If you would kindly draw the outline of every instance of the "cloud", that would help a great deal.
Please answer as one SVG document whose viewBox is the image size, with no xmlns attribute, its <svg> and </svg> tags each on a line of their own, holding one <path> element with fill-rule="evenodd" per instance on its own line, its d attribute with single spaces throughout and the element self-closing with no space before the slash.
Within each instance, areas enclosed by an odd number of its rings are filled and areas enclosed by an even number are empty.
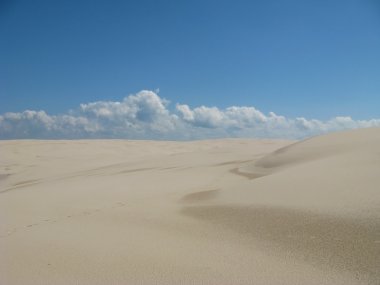
<svg viewBox="0 0 380 285">
<path fill-rule="evenodd" d="M 136 94 L 125 97 L 121 102 L 107 101 L 100 101 L 82 104 L 75 110 L 71 110 L 62 115 L 50 115 L 43 111 L 28 110 L 18 113 L 7 113 L 0 115 L 0 139 L 37 138 L 53 139 L 64 138 L 118 138 L 141 139 L 170 139 L 179 140 L 227 137 L 287 138 L 300 138 L 339 130 L 380 126 L 380 119 L 362 120 L 354 120 L 350 117 L 336 117 L 326 121 L 303 118 L 287 118 L 272 112 L 265 114 L 251 106 L 233 106 L 225 109 L 203 106 L 192 108 L 185 104 L 176 104 L 174 110 L 170 110 L 170 102 L 158 96 L 157 92 L 143 90 Z"/>
</svg>

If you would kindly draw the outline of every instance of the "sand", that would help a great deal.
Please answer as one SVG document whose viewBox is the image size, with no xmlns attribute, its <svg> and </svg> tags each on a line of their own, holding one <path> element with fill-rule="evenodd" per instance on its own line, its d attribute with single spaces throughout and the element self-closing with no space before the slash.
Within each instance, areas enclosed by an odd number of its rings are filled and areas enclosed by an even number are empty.
<svg viewBox="0 0 380 285">
<path fill-rule="evenodd" d="M 46 141 L 0 141 L 0 284 L 257 284 L 380 284 L 380 128 L 335 133 L 298 142 L 289 141 L 234 139 L 182 142 L 106 140 Z"/>
</svg>

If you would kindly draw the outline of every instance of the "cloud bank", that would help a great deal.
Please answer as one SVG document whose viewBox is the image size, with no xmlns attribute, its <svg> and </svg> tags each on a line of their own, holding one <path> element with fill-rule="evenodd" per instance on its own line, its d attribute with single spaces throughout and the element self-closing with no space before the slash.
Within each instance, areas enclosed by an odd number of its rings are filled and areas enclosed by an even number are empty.
<svg viewBox="0 0 380 285">
<path fill-rule="evenodd" d="M 7 113 L 0 115 L 0 139 L 22 139 L 26 138 L 47 139 L 112 138 L 143 139 L 157 139 L 180 140 L 216 138 L 230 137 L 275 138 L 297 139 L 338 130 L 380 126 L 380 119 L 362 120 L 354 120 L 350 117 L 336 117 L 326 121 L 302 118 L 289 118 L 273 113 L 265 114 L 253 107 L 247 106 L 232 106 L 225 109 L 203 106 L 192 108 L 184 104 L 177 104 L 171 109 L 168 101 L 158 96 L 155 92 L 143 90 L 136 94 L 125 97 L 121 102 L 105 101 L 98 101 L 80 105 L 78 109 L 69 111 L 62 115 L 50 115 L 43 111 L 28 110 L 18 113 Z"/>
</svg>

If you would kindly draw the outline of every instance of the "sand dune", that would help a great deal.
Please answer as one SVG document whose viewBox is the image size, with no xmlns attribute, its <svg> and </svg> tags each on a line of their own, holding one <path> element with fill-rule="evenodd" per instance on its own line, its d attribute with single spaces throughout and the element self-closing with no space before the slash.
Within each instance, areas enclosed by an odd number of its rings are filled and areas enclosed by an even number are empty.
<svg viewBox="0 0 380 285">
<path fill-rule="evenodd" d="M 380 129 L 363 129 L 315 137 L 301 142 L 239 139 L 186 142 L 128 141 L 119 140 L 77 141 L 0 141 L 0 284 L 380 284 Z"/>
</svg>

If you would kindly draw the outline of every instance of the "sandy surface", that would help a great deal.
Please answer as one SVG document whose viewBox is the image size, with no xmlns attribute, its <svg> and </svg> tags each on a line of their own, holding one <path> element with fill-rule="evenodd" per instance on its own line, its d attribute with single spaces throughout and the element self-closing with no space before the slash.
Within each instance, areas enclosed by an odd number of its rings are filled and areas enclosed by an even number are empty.
<svg viewBox="0 0 380 285">
<path fill-rule="evenodd" d="M 0 141 L 0 284 L 236 284 L 380 284 L 380 129 L 364 129 L 327 135 L 300 142 L 261 140 L 221 140 L 186 142 L 165 142 L 112 140 L 80 141 Z"/>
</svg>

